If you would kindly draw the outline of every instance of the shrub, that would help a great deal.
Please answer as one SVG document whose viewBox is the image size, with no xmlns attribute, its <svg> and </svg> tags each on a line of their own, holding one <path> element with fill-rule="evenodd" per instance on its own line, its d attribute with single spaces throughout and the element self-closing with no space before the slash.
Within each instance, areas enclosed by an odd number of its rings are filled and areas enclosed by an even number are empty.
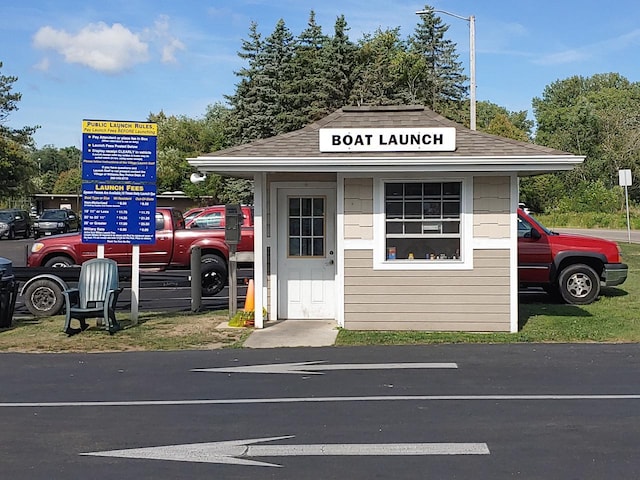
<svg viewBox="0 0 640 480">
<path fill-rule="evenodd" d="M 570 192 L 561 198 L 556 205 L 549 213 L 556 212 L 574 212 L 578 213 L 595 212 L 600 214 L 607 213 L 615 213 L 620 211 L 624 206 L 624 195 L 621 187 L 607 188 L 602 180 L 595 181 L 578 185 Z"/>
</svg>

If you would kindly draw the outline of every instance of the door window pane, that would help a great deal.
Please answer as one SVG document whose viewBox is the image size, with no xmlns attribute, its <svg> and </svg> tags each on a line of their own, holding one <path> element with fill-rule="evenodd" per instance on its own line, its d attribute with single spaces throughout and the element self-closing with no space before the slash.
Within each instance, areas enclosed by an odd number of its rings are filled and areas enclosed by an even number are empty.
<svg viewBox="0 0 640 480">
<path fill-rule="evenodd" d="M 289 256 L 292 257 L 300 256 L 305 257 L 324 257 L 325 233 L 325 208 L 326 202 L 324 197 L 289 197 L 288 226 L 289 224 L 288 235 Z"/>
</svg>

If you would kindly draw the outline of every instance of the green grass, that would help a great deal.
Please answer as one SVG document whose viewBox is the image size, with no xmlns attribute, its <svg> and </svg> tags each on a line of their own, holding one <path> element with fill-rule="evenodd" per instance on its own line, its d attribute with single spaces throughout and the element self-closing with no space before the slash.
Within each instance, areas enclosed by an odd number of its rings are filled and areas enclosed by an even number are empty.
<svg viewBox="0 0 640 480">
<path fill-rule="evenodd" d="M 520 330 L 516 333 L 417 332 L 397 331 L 356 331 L 340 330 L 335 345 L 396 345 L 452 343 L 579 342 L 640 342 L 640 244 L 621 244 L 625 261 L 629 266 L 628 280 L 620 287 L 603 289 L 601 297 L 591 305 L 577 306 L 551 302 L 550 297 L 543 294 L 521 296 L 519 314 Z M 125 312 L 118 315 L 124 329 L 111 336 L 92 322 L 91 328 L 81 334 L 69 338 L 61 331 L 65 319 L 61 316 L 21 320 L 14 319 L 12 328 L 0 329 L 0 351 L 27 352 L 77 352 L 240 348 L 252 330 L 245 328 L 217 328 L 229 320 L 226 311 L 194 314 L 188 313 L 167 314 L 142 311 L 137 325 L 132 325 Z"/>
<path fill-rule="evenodd" d="M 623 285 L 613 288 L 603 288 L 600 298 L 591 305 L 579 306 L 551 302 L 550 297 L 544 294 L 534 295 L 521 295 L 519 313 L 520 330 L 516 333 L 419 332 L 407 331 L 360 331 L 340 330 L 335 345 L 395 345 L 453 343 L 503 343 L 526 342 L 640 342 L 640 245 L 621 244 L 625 261 L 629 266 L 629 276 Z"/>
<path fill-rule="evenodd" d="M 44 317 L 26 320 L 14 320 L 10 329 L 0 329 L 0 351 L 27 352 L 86 352 L 109 351 L 182 350 L 232 348 L 239 348 L 250 333 L 250 329 L 240 328 L 218 328 L 229 319 L 224 312 L 191 314 L 187 313 L 168 314 L 164 313 L 145 312 L 140 314 L 138 323 L 134 326 L 126 313 L 119 313 L 117 318 L 124 328 L 112 336 L 93 321 L 89 322 L 91 327 L 80 334 L 69 337 L 62 331 L 64 316 Z"/>
<path fill-rule="evenodd" d="M 535 217 L 544 225 L 550 228 L 583 228 L 588 229 L 592 228 L 615 229 L 627 230 L 627 221 L 625 212 L 613 213 L 590 212 L 584 213 L 562 212 L 554 212 L 547 214 L 534 214 Z M 634 230 L 640 229 L 640 211 L 636 208 L 630 212 L 630 228 Z"/>
</svg>

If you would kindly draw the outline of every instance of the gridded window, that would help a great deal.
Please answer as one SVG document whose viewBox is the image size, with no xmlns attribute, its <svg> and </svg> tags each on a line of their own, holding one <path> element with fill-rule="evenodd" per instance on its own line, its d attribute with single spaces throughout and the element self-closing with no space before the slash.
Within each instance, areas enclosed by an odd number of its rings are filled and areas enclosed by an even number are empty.
<svg viewBox="0 0 640 480">
<path fill-rule="evenodd" d="M 325 257 L 325 209 L 326 201 L 324 197 L 289 197 L 288 202 L 288 255 L 291 257 Z"/>
<path fill-rule="evenodd" d="M 385 184 L 385 215 L 386 257 L 387 261 L 404 260 L 453 260 L 460 261 L 461 205 L 462 182 L 390 182 Z"/>
</svg>

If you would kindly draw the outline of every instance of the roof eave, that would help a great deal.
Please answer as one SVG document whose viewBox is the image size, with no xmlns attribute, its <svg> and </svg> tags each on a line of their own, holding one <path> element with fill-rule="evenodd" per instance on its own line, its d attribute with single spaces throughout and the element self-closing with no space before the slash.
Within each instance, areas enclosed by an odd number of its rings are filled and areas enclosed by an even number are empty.
<svg viewBox="0 0 640 480">
<path fill-rule="evenodd" d="M 546 155 L 544 156 L 490 157 L 401 157 L 391 158 L 369 157 L 289 157 L 285 158 L 239 157 L 200 157 L 188 159 L 189 163 L 200 172 L 210 172 L 243 177 L 253 173 L 275 172 L 390 173 L 435 171 L 478 172 L 520 172 L 528 174 L 570 170 L 584 161 L 585 156 L 563 155 Z"/>
</svg>

